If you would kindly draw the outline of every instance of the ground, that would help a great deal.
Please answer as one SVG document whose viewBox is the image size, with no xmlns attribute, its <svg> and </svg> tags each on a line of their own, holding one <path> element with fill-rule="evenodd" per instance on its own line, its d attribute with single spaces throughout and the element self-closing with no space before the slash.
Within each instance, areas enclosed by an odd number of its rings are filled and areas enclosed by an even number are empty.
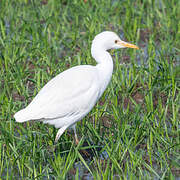
<svg viewBox="0 0 180 180">
<path fill-rule="evenodd" d="M 57 179 L 91 179 L 176 179 L 180 178 L 180 141 L 179 104 L 180 96 L 179 92 L 180 68 L 180 40 L 179 35 L 180 1 L 176 0 L 169 1 L 135 0 L 105 0 L 70 0 L 45 0 L 39 1 L 23 0 L 19 1 L 9 0 L 2 0 L 0 4 L 0 135 L 0 179 Z M 140 46 L 140 50 L 126 49 L 115 51 L 110 51 L 114 61 L 114 73 L 110 84 L 100 100 L 90 113 L 76 126 L 80 142 L 76 147 L 72 136 L 66 131 L 60 139 L 58 144 L 54 145 L 54 141 L 57 130 L 51 126 L 36 122 L 31 122 L 20 124 L 15 122 L 13 114 L 28 104 L 43 86 L 53 77 L 64 70 L 80 64 L 96 64 L 90 53 L 91 42 L 94 36 L 105 30 L 114 31 L 124 40 Z M 83 149 L 87 150 L 91 156 L 86 157 L 81 153 Z"/>
</svg>

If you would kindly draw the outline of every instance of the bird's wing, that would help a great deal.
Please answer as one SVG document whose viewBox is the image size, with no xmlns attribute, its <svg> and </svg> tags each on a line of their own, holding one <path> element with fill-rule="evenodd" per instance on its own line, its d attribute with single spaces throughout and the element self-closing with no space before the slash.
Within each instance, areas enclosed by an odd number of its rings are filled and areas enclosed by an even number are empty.
<svg viewBox="0 0 180 180">
<path fill-rule="evenodd" d="M 75 114 L 82 111 L 86 111 L 89 107 L 94 106 L 98 98 L 99 87 L 98 84 L 98 74 L 96 68 L 93 66 L 77 66 L 61 73 L 48 82 L 40 91 L 30 104 L 24 109 L 20 111 L 15 116 L 17 122 L 20 117 L 19 122 L 22 122 L 35 119 L 51 119 L 64 117 L 75 113 Z"/>
</svg>

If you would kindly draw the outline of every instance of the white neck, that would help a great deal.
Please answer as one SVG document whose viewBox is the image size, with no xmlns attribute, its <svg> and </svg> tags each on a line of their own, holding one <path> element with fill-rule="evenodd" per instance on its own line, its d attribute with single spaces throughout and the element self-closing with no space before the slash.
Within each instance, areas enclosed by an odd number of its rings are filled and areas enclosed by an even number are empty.
<svg viewBox="0 0 180 180">
<path fill-rule="evenodd" d="M 113 61 L 111 56 L 106 50 L 102 48 L 98 48 L 98 46 L 93 46 L 92 44 L 91 52 L 93 57 L 96 61 L 98 64 L 96 66 L 97 69 L 99 74 L 100 82 L 98 83 L 101 83 L 101 90 L 100 97 L 104 91 L 109 83 L 110 82 L 113 70 Z"/>
</svg>

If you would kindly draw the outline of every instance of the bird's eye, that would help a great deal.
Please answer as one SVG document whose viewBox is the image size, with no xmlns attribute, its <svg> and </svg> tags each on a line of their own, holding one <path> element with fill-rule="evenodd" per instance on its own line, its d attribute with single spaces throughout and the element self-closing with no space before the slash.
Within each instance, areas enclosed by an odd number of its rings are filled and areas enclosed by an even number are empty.
<svg viewBox="0 0 180 180">
<path fill-rule="evenodd" d="M 119 42 L 117 41 L 119 40 L 115 40 L 115 43 Z"/>
</svg>

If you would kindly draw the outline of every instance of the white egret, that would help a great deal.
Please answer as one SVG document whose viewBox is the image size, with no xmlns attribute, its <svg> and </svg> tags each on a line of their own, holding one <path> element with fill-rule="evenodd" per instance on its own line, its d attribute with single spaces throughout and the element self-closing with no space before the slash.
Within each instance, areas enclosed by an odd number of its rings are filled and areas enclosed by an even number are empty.
<svg viewBox="0 0 180 180">
<path fill-rule="evenodd" d="M 76 143 L 79 142 L 77 137 L 75 125 L 79 121 L 90 112 L 105 90 L 111 78 L 113 70 L 113 62 L 111 56 L 106 50 L 113 49 L 126 48 L 124 47 L 139 49 L 138 47 L 132 44 L 123 41 L 113 32 L 105 31 L 95 36 L 92 42 L 91 51 L 92 57 L 96 60 L 97 64 L 96 66 L 88 65 L 81 65 L 73 67 L 61 73 L 48 82 L 40 91 L 28 106 L 16 113 L 14 116 L 17 122 L 24 122 L 32 120 L 37 120 L 53 125 L 57 128 L 59 128 L 55 140 L 56 143 L 66 129 L 71 127 L 74 131 Z"/>
</svg>

